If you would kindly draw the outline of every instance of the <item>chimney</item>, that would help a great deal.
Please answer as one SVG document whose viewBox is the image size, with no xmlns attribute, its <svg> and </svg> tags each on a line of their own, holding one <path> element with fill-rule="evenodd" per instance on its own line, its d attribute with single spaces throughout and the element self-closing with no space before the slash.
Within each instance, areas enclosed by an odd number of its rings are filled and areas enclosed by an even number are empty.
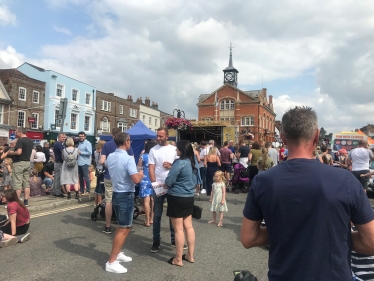
<svg viewBox="0 0 374 281">
<path fill-rule="evenodd" d="M 151 107 L 150 106 L 150 101 L 149 97 L 146 97 L 145 100 L 145 106 Z"/>
<path fill-rule="evenodd" d="M 266 99 L 267 95 L 267 89 L 266 88 L 262 88 L 263 97 L 265 97 Z"/>
<path fill-rule="evenodd" d="M 139 99 L 138 97 L 136 103 L 138 104 L 142 104 L 142 98 L 140 97 Z"/>
<path fill-rule="evenodd" d="M 128 101 L 133 102 L 132 95 L 128 95 L 127 100 Z"/>
<path fill-rule="evenodd" d="M 271 95 L 269 95 L 269 103 L 270 105 L 273 104 L 273 96 Z"/>
<path fill-rule="evenodd" d="M 155 109 L 158 109 L 158 104 L 154 102 L 152 102 L 152 106 L 151 107 Z"/>
</svg>

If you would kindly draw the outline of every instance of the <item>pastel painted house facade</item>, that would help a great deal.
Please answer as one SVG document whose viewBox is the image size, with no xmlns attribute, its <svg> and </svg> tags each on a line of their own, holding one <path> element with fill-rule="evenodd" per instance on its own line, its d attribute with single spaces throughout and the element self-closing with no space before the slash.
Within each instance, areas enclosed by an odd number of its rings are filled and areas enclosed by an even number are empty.
<svg viewBox="0 0 374 281">
<path fill-rule="evenodd" d="M 95 143 L 95 129 L 96 89 L 94 86 L 85 83 L 52 70 L 46 70 L 26 62 L 17 68 L 21 72 L 30 77 L 46 83 L 45 90 L 45 107 L 44 120 L 45 138 L 49 141 L 56 140 L 58 132 L 60 132 L 61 126 L 63 126 L 63 131 L 69 136 L 76 137 L 80 131 L 85 131 L 88 140 L 92 143 Z M 65 120 L 63 124 L 59 118 L 60 98 L 67 98 L 68 102 Z"/>
</svg>

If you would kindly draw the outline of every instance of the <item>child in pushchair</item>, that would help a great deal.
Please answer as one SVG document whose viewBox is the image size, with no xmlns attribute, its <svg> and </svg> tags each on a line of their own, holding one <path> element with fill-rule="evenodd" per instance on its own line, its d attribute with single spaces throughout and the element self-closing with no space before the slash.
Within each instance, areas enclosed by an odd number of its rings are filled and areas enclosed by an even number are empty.
<svg viewBox="0 0 374 281">
<path fill-rule="evenodd" d="M 241 191 L 241 192 L 246 193 L 248 192 L 249 181 L 249 174 L 247 169 L 243 165 L 239 163 L 235 163 L 234 166 L 234 173 L 231 181 L 232 185 L 232 191 L 237 194 Z"/>
<path fill-rule="evenodd" d="M 100 217 L 105 219 L 105 210 L 106 204 L 107 203 L 103 202 L 102 203 L 96 206 L 91 214 L 91 220 L 96 221 L 98 217 L 99 213 L 100 215 Z M 134 208 L 133 219 L 135 219 L 139 216 L 139 212 L 140 212 L 138 207 L 139 203 L 139 196 L 138 198 L 139 190 L 139 185 L 136 185 L 135 187 L 135 191 Z M 115 213 L 113 210 L 111 220 L 114 221 L 116 221 Z"/>
</svg>

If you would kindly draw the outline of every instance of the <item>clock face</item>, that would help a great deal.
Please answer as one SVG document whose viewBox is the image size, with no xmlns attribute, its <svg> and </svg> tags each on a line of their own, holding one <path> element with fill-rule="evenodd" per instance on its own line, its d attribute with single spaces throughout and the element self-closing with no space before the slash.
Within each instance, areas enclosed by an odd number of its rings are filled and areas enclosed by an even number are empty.
<svg viewBox="0 0 374 281">
<path fill-rule="evenodd" d="M 225 77 L 226 81 L 232 82 L 233 80 L 234 82 L 234 74 L 230 72 L 229 72 L 225 74 Z"/>
</svg>

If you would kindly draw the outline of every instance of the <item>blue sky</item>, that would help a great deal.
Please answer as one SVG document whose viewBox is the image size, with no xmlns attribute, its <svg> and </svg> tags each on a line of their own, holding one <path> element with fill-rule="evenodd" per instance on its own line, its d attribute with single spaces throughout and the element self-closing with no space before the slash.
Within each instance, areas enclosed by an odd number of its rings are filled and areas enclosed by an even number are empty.
<svg viewBox="0 0 374 281">
<path fill-rule="evenodd" d="M 239 87 L 243 90 L 257 90 L 264 86 L 274 98 L 274 107 L 279 120 L 285 110 L 294 105 L 309 105 L 317 110 L 321 126 L 332 132 L 350 130 L 374 122 L 373 105 L 371 90 L 374 86 L 374 37 L 373 5 L 367 2 L 330 2 L 306 0 L 295 6 L 292 0 L 276 1 L 224 1 L 204 2 L 200 1 L 136 0 L 119 1 L 109 0 L 37 0 L 33 1 L 9 0 L 0 0 L 0 68 L 16 67 L 26 61 L 47 69 L 51 69 L 93 85 L 100 90 L 125 97 L 130 94 L 136 97 L 149 97 L 158 103 L 161 110 L 170 112 L 175 108 L 182 108 L 189 118 L 197 118 L 196 102 L 199 95 L 210 93 L 222 85 L 223 75 L 222 71 L 228 64 L 230 41 L 234 46 L 233 55 L 234 65 L 239 71 Z"/>
</svg>

